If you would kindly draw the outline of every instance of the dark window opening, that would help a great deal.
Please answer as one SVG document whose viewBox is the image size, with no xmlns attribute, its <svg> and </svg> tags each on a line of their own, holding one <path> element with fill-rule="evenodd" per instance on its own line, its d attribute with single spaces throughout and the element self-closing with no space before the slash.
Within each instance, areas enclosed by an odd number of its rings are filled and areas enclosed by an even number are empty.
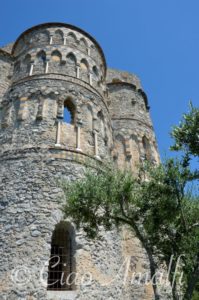
<svg viewBox="0 0 199 300">
<path fill-rule="evenodd" d="M 62 222 L 57 225 L 53 233 L 52 239 L 51 250 L 51 254 L 49 262 L 48 277 L 48 290 L 56 290 L 58 291 L 63 290 L 67 291 L 68 290 L 74 290 L 75 288 L 74 279 L 75 281 L 75 273 L 74 250 L 74 241 L 73 236 L 74 238 L 72 227 L 66 223 Z"/>
<path fill-rule="evenodd" d="M 99 74 L 98 70 L 96 66 L 93 67 L 93 72 L 96 77 L 100 76 L 99 75 Z"/>
<path fill-rule="evenodd" d="M 68 123 L 69 124 L 74 124 L 75 120 L 75 107 L 73 103 L 69 100 L 66 100 L 64 103 L 64 122 Z"/>
</svg>

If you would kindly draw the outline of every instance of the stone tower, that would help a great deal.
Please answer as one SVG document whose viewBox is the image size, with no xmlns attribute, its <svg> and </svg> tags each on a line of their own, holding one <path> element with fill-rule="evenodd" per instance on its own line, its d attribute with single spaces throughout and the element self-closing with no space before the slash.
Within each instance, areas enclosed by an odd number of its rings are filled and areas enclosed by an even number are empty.
<svg viewBox="0 0 199 300">
<path fill-rule="evenodd" d="M 0 269 L 0 300 L 20 300 L 117 299 L 132 299 L 136 300 L 153 299 L 152 286 L 140 286 L 123 279 L 125 271 L 121 268 L 128 257 L 131 263 L 126 279 L 130 278 L 132 272 L 149 272 L 148 259 L 138 240 L 124 228 L 121 233 L 116 230 L 107 233 L 102 230 L 102 240 L 89 241 L 82 230 L 76 232 L 74 224 L 67 220 L 63 220 L 61 209 L 63 201 L 63 195 L 58 183 L 59 179 L 75 180 L 83 176 L 86 167 L 97 168 L 108 161 L 113 160 L 120 168 L 129 167 L 136 173 L 136 165 L 141 161 L 146 159 L 158 162 L 159 158 L 153 129 L 149 114 L 149 108 L 147 98 L 141 87 L 139 79 L 135 76 L 125 72 L 107 69 L 105 57 L 101 48 L 94 38 L 82 30 L 71 25 L 59 23 L 47 23 L 30 28 L 19 36 L 15 43 L 0 49 L 0 218 L 0 244 L 1 248 Z M 58 256 L 60 261 L 52 260 Z M 64 281 L 60 284 L 60 275 Z M 71 278 L 65 278 L 72 273 Z"/>
</svg>

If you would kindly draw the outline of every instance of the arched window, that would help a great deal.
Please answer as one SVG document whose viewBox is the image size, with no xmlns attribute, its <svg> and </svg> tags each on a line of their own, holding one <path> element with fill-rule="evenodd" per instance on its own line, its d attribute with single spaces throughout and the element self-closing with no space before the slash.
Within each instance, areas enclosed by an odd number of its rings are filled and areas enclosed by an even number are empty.
<svg viewBox="0 0 199 300">
<path fill-rule="evenodd" d="M 97 67 L 95 65 L 93 68 L 93 73 L 98 79 L 99 75 L 99 72 Z"/>
<path fill-rule="evenodd" d="M 64 118 L 63 118 L 65 123 L 72 124 L 76 123 L 75 122 L 75 106 L 70 99 L 67 99 L 64 103 Z"/>
<path fill-rule="evenodd" d="M 49 32 L 47 31 L 42 31 L 44 32 L 40 32 L 39 35 L 39 39 L 41 44 L 48 44 L 50 40 Z"/>
<path fill-rule="evenodd" d="M 20 61 L 17 61 L 14 65 L 14 76 L 16 76 L 17 77 L 21 70 L 21 65 Z"/>
<path fill-rule="evenodd" d="M 95 87 L 98 86 L 99 78 L 99 72 L 97 67 L 95 66 L 93 66 L 92 71 L 93 75 L 92 82 L 93 80 L 93 84 Z"/>
<path fill-rule="evenodd" d="M 53 38 L 53 44 L 62 45 L 63 43 L 63 32 L 59 29 L 55 31 L 55 34 Z"/>
<path fill-rule="evenodd" d="M 62 66 L 61 65 L 62 56 L 60 52 L 57 50 L 56 50 L 52 52 L 51 56 L 51 60 L 49 66 L 49 72 L 56 73 L 61 73 Z"/>
<path fill-rule="evenodd" d="M 83 81 L 89 82 L 89 67 L 88 62 L 84 59 L 82 59 L 80 63 L 80 79 L 85 80 Z"/>
<path fill-rule="evenodd" d="M 151 149 L 149 141 L 146 137 L 145 135 L 142 139 L 142 142 L 144 151 L 144 155 L 146 160 L 151 160 Z"/>
<path fill-rule="evenodd" d="M 76 58 L 74 54 L 73 53 L 69 53 L 67 56 L 67 62 L 71 65 L 76 65 Z"/>
<path fill-rule="evenodd" d="M 52 52 L 51 57 L 53 62 L 60 63 L 61 59 L 61 53 L 57 50 L 56 50 Z"/>
<path fill-rule="evenodd" d="M 66 58 L 66 70 L 67 74 L 71 76 L 76 77 L 76 58 L 74 54 L 73 53 L 69 53 Z"/>
<path fill-rule="evenodd" d="M 27 75 L 25 76 L 29 75 L 31 64 L 31 58 L 30 54 L 28 54 L 24 57 L 26 58 L 23 60 L 23 71 L 24 75 Z"/>
<path fill-rule="evenodd" d="M 81 38 L 79 44 L 80 50 L 81 50 L 86 53 L 87 53 L 88 46 L 86 40 L 83 38 Z"/>
<path fill-rule="evenodd" d="M 48 275 L 48 281 L 47 290 L 56 290 L 58 291 L 63 290 L 74 290 L 75 288 L 74 282 L 75 270 L 75 261 L 74 257 L 75 251 L 75 242 L 74 229 L 70 223 L 63 221 L 56 225 L 55 229 L 52 236 L 51 249 L 51 254 L 49 262 Z"/>
<path fill-rule="evenodd" d="M 67 36 L 67 44 L 70 44 L 68 45 L 72 44 L 74 47 L 77 43 L 77 40 L 76 35 L 72 32 L 70 32 Z"/>
<path fill-rule="evenodd" d="M 102 111 L 99 111 L 97 115 L 99 124 L 100 132 L 103 139 L 105 138 L 105 126 L 104 117 Z"/>
<path fill-rule="evenodd" d="M 34 68 L 34 73 L 45 73 L 46 59 L 46 53 L 42 50 L 43 51 L 38 52 L 36 56 Z"/>
</svg>

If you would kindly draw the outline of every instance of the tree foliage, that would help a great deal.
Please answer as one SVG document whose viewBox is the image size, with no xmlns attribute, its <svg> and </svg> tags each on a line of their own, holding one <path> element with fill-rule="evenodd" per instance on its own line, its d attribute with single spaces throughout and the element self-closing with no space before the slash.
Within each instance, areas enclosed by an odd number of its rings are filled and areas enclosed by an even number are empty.
<svg viewBox="0 0 199 300">
<path fill-rule="evenodd" d="M 170 135 L 174 138 L 175 144 L 170 148 L 177 151 L 181 150 L 185 152 L 195 156 L 199 156 L 199 109 L 195 107 L 190 103 L 190 111 L 187 113 L 183 114 L 182 120 L 181 120 L 179 125 L 174 127 Z"/>
<path fill-rule="evenodd" d="M 186 191 L 187 178 L 189 178 L 190 170 L 182 166 L 180 162 L 170 159 L 166 163 L 156 167 L 146 166 L 140 170 L 140 176 L 136 178 L 128 171 L 122 171 L 114 169 L 108 169 L 95 173 L 88 171 L 83 179 L 72 183 L 64 184 L 63 187 L 67 200 L 64 210 L 66 218 L 71 216 L 77 227 L 83 227 L 89 236 L 93 238 L 100 232 L 100 227 L 103 226 L 109 231 L 114 225 L 119 226 L 126 223 L 136 234 L 152 260 L 151 267 L 155 271 L 157 266 L 152 256 L 154 255 L 169 266 L 171 256 L 174 256 L 174 262 L 170 277 L 171 283 L 175 270 L 175 262 L 180 255 L 184 255 L 183 260 L 182 268 L 185 274 L 184 279 L 184 288 L 188 287 L 189 281 L 197 264 L 197 257 L 199 246 L 199 199 L 191 195 L 190 191 Z M 143 176 L 150 178 L 150 180 L 142 180 Z M 158 292 L 156 291 L 158 300 Z"/>
<path fill-rule="evenodd" d="M 190 183 L 198 179 L 198 170 L 191 171 L 190 166 L 190 160 L 192 155 L 197 156 L 199 152 L 198 143 L 199 129 L 198 125 L 199 115 L 198 110 L 191 106 L 191 110 L 189 114 L 185 114 L 182 121 L 179 126 L 174 128 L 172 135 L 175 139 L 175 143 L 172 149 L 184 151 L 181 159 L 177 160 L 173 159 L 169 159 L 157 166 L 147 163 L 141 166 L 139 171 L 139 175 L 134 177 L 131 171 L 126 170 L 122 171 L 110 166 L 98 171 L 87 170 L 84 177 L 80 180 L 73 182 L 64 182 L 62 186 L 66 197 L 66 203 L 64 207 L 64 212 L 66 217 L 72 218 L 76 225 L 83 228 L 90 238 L 95 238 L 99 233 L 102 225 L 108 231 L 114 226 L 128 225 L 140 240 L 148 254 L 151 272 L 151 276 L 154 275 L 158 267 L 157 263 L 154 257 L 159 258 L 159 262 L 165 263 L 169 267 L 171 257 L 174 258 L 169 277 L 171 283 L 173 282 L 178 257 L 182 257 L 181 269 L 184 273 L 181 290 L 184 294 L 184 299 L 199 299 L 197 291 L 199 283 L 199 195 L 191 190 Z M 177 282 L 175 282 L 172 289 L 173 295 L 173 299 L 179 299 Z M 154 281 L 154 289 L 155 299 L 160 299 L 156 281 Z"/>
</svg>

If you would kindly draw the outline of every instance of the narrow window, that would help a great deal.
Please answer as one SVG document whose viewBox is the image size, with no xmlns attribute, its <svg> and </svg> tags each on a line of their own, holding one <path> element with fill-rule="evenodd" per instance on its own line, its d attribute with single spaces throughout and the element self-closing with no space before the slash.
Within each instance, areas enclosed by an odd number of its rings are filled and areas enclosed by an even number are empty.
<svg viewBox="0 0 199 300">
<path fill-rule="evenodd" d="M 75 290 L 74 279 L 75 273 L 74 246 L 74 230 L 72 226 L 68 223 L 64 222 L 60 222 L 55 228 L 52 237 L 51 250 L 51 254 L 49 262 L 48 279 L 48 287 L 47 285 L 48 290 L 58 290 L 56 291 L 65 290 Z"/>
<path fill-rule="evenodd" d="M 75 107 L 71 100 L 69 100 L 69 99 L 65 101 L 64 104 L 64 122 L 68 123 L 69 124 L 74 124 L 75 122 Z"/>
<path fill-rule="evenodd" d="M 30 71 L 31 61 L 31 56 L 28 54 L 27 54 L 23 62 L 24 75 L 28 75 Z"/>
<path fill-rule="evenodd" d="M 144 150 L 145 159 L 147 160 L 151 160 L 151 149 L 150 144 L 148 139 L 144 136 L 142 139 L 143 146 Z"/>
<path fill-rule="evenodd" d="M 34 70 L 34 74 L 39 73 L 45 73 L 46 61 L 46 54 L 43 50 L 39 52 L 36 57 L 35 61 Z"/>
<path fill-rule="evenodd" d="M 94 66 L 93 69 L 93 73 L 97 78 L 99 75 L 99 74 L 98 70 L 96 66 Z"/>
</svg>

